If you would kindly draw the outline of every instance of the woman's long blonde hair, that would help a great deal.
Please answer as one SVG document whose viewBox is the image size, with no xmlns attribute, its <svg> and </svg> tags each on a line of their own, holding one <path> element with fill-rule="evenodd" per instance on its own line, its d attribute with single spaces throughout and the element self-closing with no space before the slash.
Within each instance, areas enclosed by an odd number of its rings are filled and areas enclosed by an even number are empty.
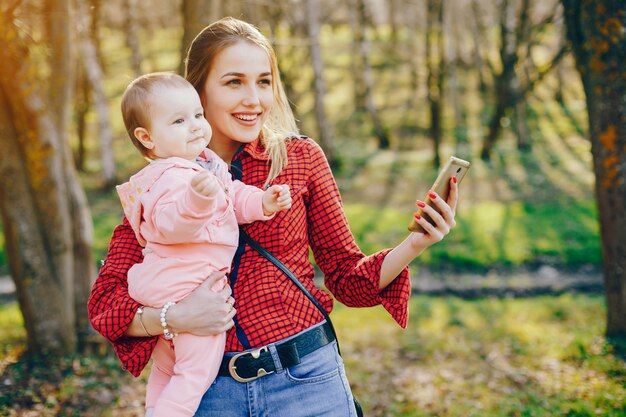
<svg viewBox="0 0 626 417">
<path fill-rule="evenodd" d="M 249 23 L 230 17 L 226 17 L 215 22 L 203 29 L 193 41 L 188 51 L 185 61 L 185 77 L 201 95 L 207 77 L 216 56 L 225 49 L 241 41 L 248 42 L 260 47 L 267 53 L 271 69 L 274 103 L 262 128 L 260 138 L 271 161 L 270 171 L 265 184 L 271 183 L 288 163 L 286 147 L 286 139 L 297 135 L 298 131 L 294 116 L 290 107 L 281 81 L 275 52 L 269 41 L 259 30 Z"/>
</svg>

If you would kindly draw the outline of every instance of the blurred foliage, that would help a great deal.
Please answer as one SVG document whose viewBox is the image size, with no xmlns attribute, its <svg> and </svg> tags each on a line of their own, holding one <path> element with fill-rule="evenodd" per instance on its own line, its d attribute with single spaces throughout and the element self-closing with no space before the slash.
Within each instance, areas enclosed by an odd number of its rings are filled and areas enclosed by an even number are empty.
<svg viewBox="0 0 626 417">
<path fill-rule="evenodd" d="M 450 19 L 460 24 L 458 33 L 446 33 L 455 45 L 456 89 L 446 83 L 442 118 L 443 140 L 440 151 L 444 159 L 451 154 L 470 160 L 474 164 L 462 187 L 457 230 L 415 262 L 433 267 L 443 263 L 460 268 L 486 269 L 490 267 L 548 263 L 558 266 L 600 265 L 600 251 L 597 214 L 593 201 L 590 145 L 585 136 L 586 117 L 583 92 L 570 55 L 553 71 L 527 95 L 526 110 L 530 148 L 524 151 L 517 149 L 514 115 L 508 114 L 501 120 L 503 130 L 490 163 L 479 161 L 478 155 L 493 105 L 490 91 L 481 92 L 470 52 L 474 51 L 469 25 L 474 17 L 465 4 L 450 5 Z M 320 37 L 327 87 L 325 105 L 341 164 L 335 172 L 355 237 L 366 253 L 393 245 L 402 239 L 416 199 L 425 194 L 437 171 L 432 165 L 433 150 L 428 134 L 429 125 L 428 108 L 423 83 L 426 79 L 424 63 L 413 56 L 423 54 L 424 27 L 413 28 L 412 19 L 422 20 L 424 11 L 413 5 L 399 17 L 395 43 L 389 26 L 377 22 L 368 31 L 369 61 L 372 66 L 374 101 L 392 140 L 392 150 L 378 151 L 370 117 L 354 103 L 355 76 L 352 33 L 345 4 L 337 4 L 341 13 L 327 16 Z M 120 183 L 145 164 L 126 137 L 119 109 L 121 94 L 134 75 L 119 0 L 100 5 L 98 34 L 106 94 L 109 99 L 110 123 L 115 135 L 114 148 Z M 256 21 L 273 40 L 302 132 L 315 137 L 316 132 L 311 85 L 312 74 L 302 32 L 289 24 L 275 25 L 267 16 Z M 174 3 L 160 6 L 138 5 L 139 40 L 143 72 L 176 70 L 180 61 L 181 22 Z M 97 135 L 97 116 L 92 108 L 87 115 L 87 160 L 81 176 L 92 211 L 94 227 L 93 254 L 97 261 L 105 257 L 109 238 L 122 213 L 114 189 L 101 190 Z M 561 34 L 555 22 L 548 20 L 533 44 L 535 64 L 540 65 L 554 48 Z M 481 54 L 493 63 L 497 63 L 498 31 L 485 29 Z M 497 13 L 493 13 L 489 0 L 476 2 L 484 27 L 496 28 Z M 533 5 L 531 19 L 544 18 L 554 12 L 550 3 Z M 3 240 L 0 238 L 0 270 L 7 271 Z M 488 74 L 482 74 L 489 90 L 494 79 Z M 238 6 L 233 4 L 222 11 L 233 11 Z M 284 9 L 286 20 L 294 12 Z M 460 121 L 454 109 L 460 110 Z"/>
</svg>

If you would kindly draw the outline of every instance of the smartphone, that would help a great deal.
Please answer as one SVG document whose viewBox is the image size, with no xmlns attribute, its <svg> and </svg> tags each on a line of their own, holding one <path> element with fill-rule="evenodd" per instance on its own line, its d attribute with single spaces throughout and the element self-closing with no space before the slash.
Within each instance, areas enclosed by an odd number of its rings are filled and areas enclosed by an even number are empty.
<svg viewBox="0 0 626 417">
<path fill-rule="evenodd" d="M 441 198 L 447 201 L 450 189 L 450 179 L 452 176 L 456 176 L 459 185 L 470 167 L 470 162 L 464 160 L 453 156 L 451 156 L 440 171 L 437 178 L 431 188 Z M 413 218 L 407 230 L 414 232 L 424 232 L 423 227 L 416 222 Z M 418 213 L 424 218 L 432 224 L 434 224 L 433 220 L 428 215 L 423 212 L 423 209 L 418 208 Z M 434 206 L 428 195 L 424 203 L 432 207 Z"/>
</svg>

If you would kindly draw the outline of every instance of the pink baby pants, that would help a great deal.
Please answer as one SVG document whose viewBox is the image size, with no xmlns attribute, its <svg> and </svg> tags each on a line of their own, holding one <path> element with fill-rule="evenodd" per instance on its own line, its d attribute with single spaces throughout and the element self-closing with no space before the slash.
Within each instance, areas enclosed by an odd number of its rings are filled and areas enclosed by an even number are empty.
<svg viewBox="0 0 626 417">
<path fill-rule="evenodd" d="M 187 333 L 182 333 L 170 341 L 161 336 L 152 355 L 153 363 L 147 387 L 146 402 L 146 408 L 155 407 L 153 417 L 193 416 L 198 407 L 202 397 L 216 377 L 224 353 L 225 341 L 225 334 L 203 337 L 197 336 Z"/>
</svg>

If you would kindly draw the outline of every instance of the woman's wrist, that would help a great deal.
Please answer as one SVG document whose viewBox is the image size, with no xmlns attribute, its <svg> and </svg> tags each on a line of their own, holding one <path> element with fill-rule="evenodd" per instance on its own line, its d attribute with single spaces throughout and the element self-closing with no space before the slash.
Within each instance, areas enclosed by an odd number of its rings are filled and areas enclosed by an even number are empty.
<svg viewBox="0 0 626 417">
<path fill-rule="evenodd" d="M 143 328 L 139 326 L 143 333 L 149 333 L 150 335 L 157 336 L 162 334 L 162 330 L 160 322 L 160 315 L 161 309 L 145 306 L 143 308 L 143 314 L 137 319 L 141 319 L 140 325 L 143 324 Z M 139 316 L 139 314 L 136 315 Z"/>
<path fill-rule="evenodd" d="M 183 319 L 181 308 L 180 304 L 177 303 L 170 306 L 167 310 L 167 326 L 170 332 L 177 334 L 185 331 L 184 328 L 181 331 L 181 319 Z M 163 334 L 163 329 L 161 326 L 160 330 L 160 334 Z M 159 310 L 159 321 L 160 317 L 161 310 Z M 158 324 L 161 324 L 160 320 Z"/>
</svg>

